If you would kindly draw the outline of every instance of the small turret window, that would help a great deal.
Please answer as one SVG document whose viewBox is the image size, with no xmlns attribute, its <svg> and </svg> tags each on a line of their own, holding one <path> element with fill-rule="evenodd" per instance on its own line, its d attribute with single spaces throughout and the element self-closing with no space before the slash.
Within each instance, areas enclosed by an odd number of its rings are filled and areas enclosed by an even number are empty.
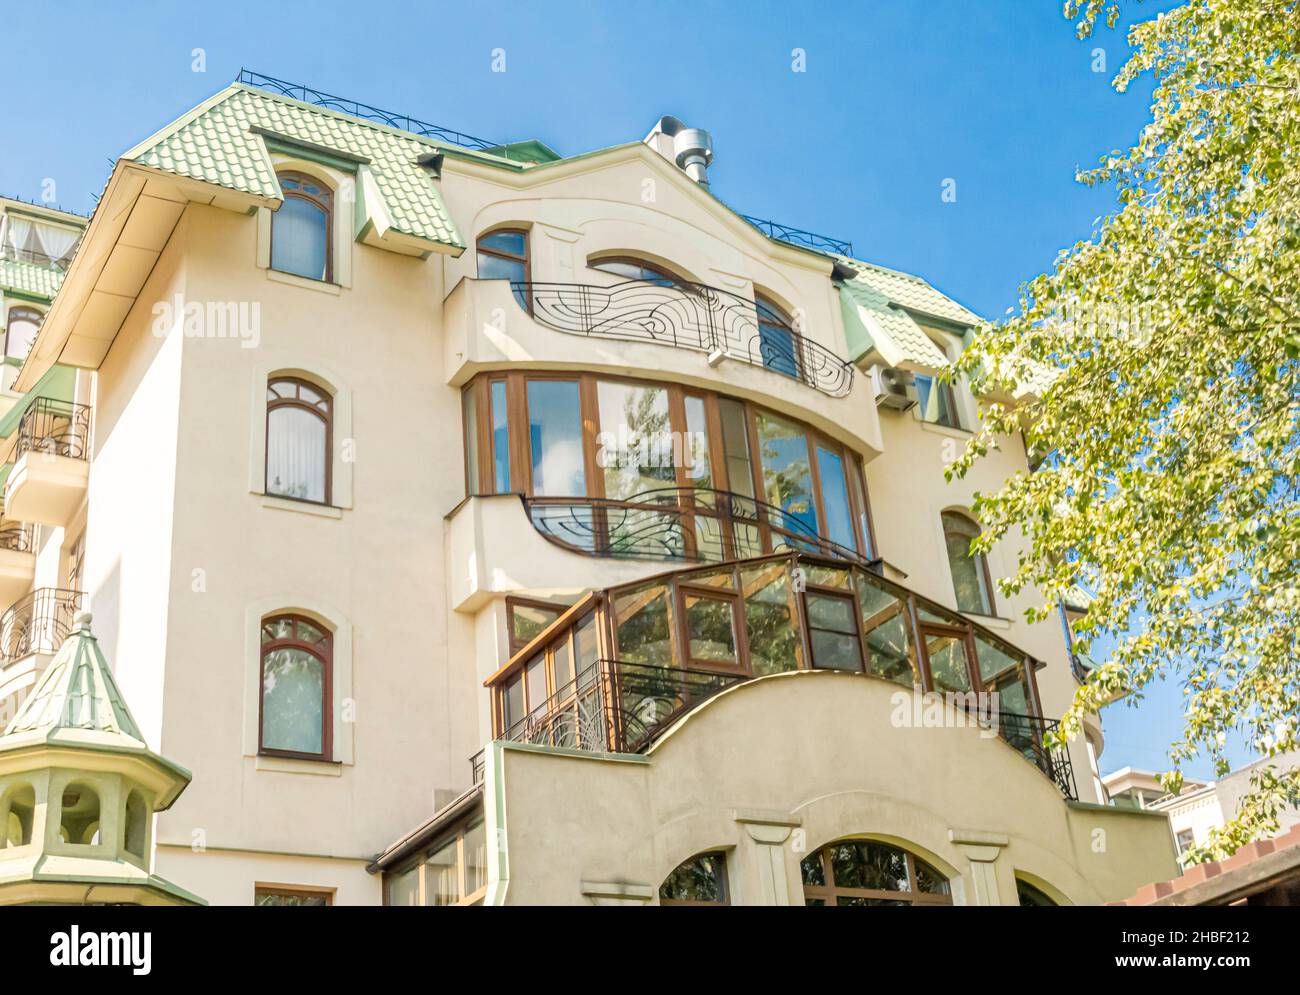
<svg viewBox="0 0 1300 995">
<path fill-rule="evenodd" d="M 4 819 L 0 826 L 4 835 L 0 837 L 0 846 L 9 847 L 25 846 L 31 842 L 35 801 L 34 789 L 29 785 L 21 784 L 10 788 L 0 802 L 0 818 Z"/>
<path fill-rule="evenodd" d="M 85 783 L 75 782 L 65 787 L 62 794 L 60 813 L 60 836 L 65 842 L 76 845 L 91 845 L 99 842 L 100 802 L 98 793 Z"/>
</svg>

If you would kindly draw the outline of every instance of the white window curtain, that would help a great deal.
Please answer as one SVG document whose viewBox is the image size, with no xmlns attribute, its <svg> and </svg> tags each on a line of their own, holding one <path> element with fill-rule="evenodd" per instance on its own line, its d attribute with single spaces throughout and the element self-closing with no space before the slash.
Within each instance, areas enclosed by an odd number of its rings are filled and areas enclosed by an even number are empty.
<svg viewBox="0 0 1300 995">
<path fill-rule="evenodd" d="M 322 417 L 303 408 L 282 405 L 271 410 L 268 417 L 266 486 L 268 494 L 318 502 L 326 501 L 326 424 Z"/>
</svg>

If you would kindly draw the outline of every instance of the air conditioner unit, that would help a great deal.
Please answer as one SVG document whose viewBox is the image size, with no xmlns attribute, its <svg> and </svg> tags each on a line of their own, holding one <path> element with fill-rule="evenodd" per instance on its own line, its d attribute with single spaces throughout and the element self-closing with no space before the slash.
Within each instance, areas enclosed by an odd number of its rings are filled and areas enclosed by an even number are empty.
<svg viewBox="0 0 1300 995">
<path fill-rule="evenodd" d="M 910 388 L 912 380 L 911 375 L 906 371 L 892 367 L 873 366 L 870 370 L 877 407 L 885 407 L 904 412 L 916 403 L 916 398 Z"/>
</svg>

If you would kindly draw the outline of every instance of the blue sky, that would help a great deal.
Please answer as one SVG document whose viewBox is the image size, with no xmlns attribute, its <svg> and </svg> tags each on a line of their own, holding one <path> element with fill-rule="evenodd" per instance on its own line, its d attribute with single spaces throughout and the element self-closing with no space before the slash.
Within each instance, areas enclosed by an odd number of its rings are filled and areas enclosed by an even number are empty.
<svg viewBox="0 0 1300 995">
<path fill-rule="evenodd" d="M 88 213 L 115 157 L 229 82 L 242 66 L 498 141 L 537 137 L 566 155 L 641 138 L 665 112 L 713 132 L 716 158 L 710 174 L 716 194 L 740 211 L 853 241 L 857 256 L 919 274 L 979 313 L 993 318 L 1014 303 L 1019 283 L 1050 267 L 1058 250 L 1087 235 L 1114 198 L 1075 184 L 1074 170 L 1132 142 L 1149 115 L 1150 83 L 1118 96 L 1109 83 L 1128 51 L 1122 33 L 1105 31 L 1081 43 L 1061 15 L 1061 0 L 891 0 L 795 4 L 772 2 L 428 4 L 224 2 L 218 18 L 182 2 L 120 5 L 74 1 L 58 5 L 11 5 L 6 13 L 6 67 L 10 96 L 0 106 L 0 192 L 39 200 L 45 179 L 54 179 L 59 204 Z M 1158 766 L 1179 728 L 1181 690 L 1166 685 L 1141 710 L 1110 708 L 1103 767 Z M 1148 0 L 1137 11 L 1144 18 L 1172 5 Z M 956 181 L 956 202 L 941 200 L 944 180 Z M 791 71 L 794 49 L 804 50 L 806 72 Z M 203 49 L 206 72 L 192 71 L 193 49 Z M 496 49 L 504 50 L 505 72 L 492 71 Z M 1105 72 L 1094 70 L 1103 49 Z"/>
</svg>

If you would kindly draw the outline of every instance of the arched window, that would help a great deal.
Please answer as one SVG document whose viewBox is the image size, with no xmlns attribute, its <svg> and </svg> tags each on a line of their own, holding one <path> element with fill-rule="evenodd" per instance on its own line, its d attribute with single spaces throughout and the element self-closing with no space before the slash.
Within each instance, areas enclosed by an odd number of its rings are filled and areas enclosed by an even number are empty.
<svg viewBox="0 0 1300 995">
<path fill-rule="evenodd" d="M 729 899 L 726 883 L 725 858 L 722 853 L 713 852 L 697 855 L 679 865 L 668 876 L 661 885 L 659 891 L 660 905 L 728 905 Z"/>
<path fill-rule="evenodd" d="M 261 629 L 259 753 L 322 760 L 332 760 L 332 635 L 317 623 L 299 615 L 285 614 L 264 618 Z"/>
<path fill-rule="evenodd" d="M 1054 906 L 1058 904 L 1044 892 L 1021 878 L 1017 877 L 1016 882 L 1018 902 L 1019 906 Z"/>
<path fill-rule="evenodd" d="M 34 308 L 20 306 L 11 308 L 8 312 L 5 335 L 5 356 L 21 360 L 25 359 L 38 333 L 43 314 Z"/>
<path fill-rule="evenodd" d="M 681 286 L 689 282 L 656 263 L 652 263 L 635 257 L 621 257 L 608 257 L 590 260 L 588 264 L 590 268 L 619 276 L 625 279 L 652 283 L 664 286 Z"/>
<path fill-rule="evenodd" d="M 4 818 L 0 825 L 0 847 L 15 847 L 29 845 L 32 840 L 35 794 L 33 788 L 25 783 L 10 787 L 0 806 L 0 817 Z"/>
<path fill-rule="evenodd" d="M 513 293 L 520 306 L 531 313 L 531 299 L 528 236 L 526 231 L 519 229 L 502 229 L 480 236 L 477 243 L 477 266 L 478 278 L 484 280 L 511 280 Z"/>
<path fill-rule="evenodd" d="M 762 363 L 767 368 L 797 379 L 801 374 L 792 320 L 775 302 L 761 294 L 755 293 L 755 303 L 759 333 L 759 344 Z"/>
<path fill-rule="evenodd" d="M 877 906 L 952 905 L 949 881 L 938 871 L 906 850 L 877 841 L 851 839 L 834 843 L 805 858 L 801 863 L 805 902 L 809 906 Z"/>
<path fill-rule="evenodd" d="M 271 269 L 327 283 L 332 280 L 332 192 L 325 184 L 306 174 L 293 171 L 277 173 L 284 200 L 280 208 L 272 214 L 271 231 Z"/>
<path fill-rule="evenodd" d="M 302 379 L 291 377 L 278 377 L 269 381 L 267 391 L 266 470 L 266 494 L 328 505 L 331 499 L 332 406 L 331 397 L 321 388 Z"/>
<path fill-rule="evenodd" d="M 82 783 L 72 783 L 63 789 L 60 811 L 60 836 L 66 843 L 88 845 L 97 843 L 100 819 L 100 800 L 96 790 Z"/>
<path fill-rule="evenodd" d="M 971 540 L 980 535 L 981 530 L 977 523 L 964 515 L 954 512 L 943 512 L 942 518 L 945 541 L 957 605 L 961 611 L 988 616 L 994 615 L 991 579 L 986 560 L 983 554 L 973 554 L 970 549 Z"/>
<path fill-rule="evenodd" d="M 145 854 L 145 844 L 147 833 L 148 810 L 140 791 L 132 790 L 128 795 L 125 811 L 124 847 L 126 851 L 142 859 Z"/>
</svg>

